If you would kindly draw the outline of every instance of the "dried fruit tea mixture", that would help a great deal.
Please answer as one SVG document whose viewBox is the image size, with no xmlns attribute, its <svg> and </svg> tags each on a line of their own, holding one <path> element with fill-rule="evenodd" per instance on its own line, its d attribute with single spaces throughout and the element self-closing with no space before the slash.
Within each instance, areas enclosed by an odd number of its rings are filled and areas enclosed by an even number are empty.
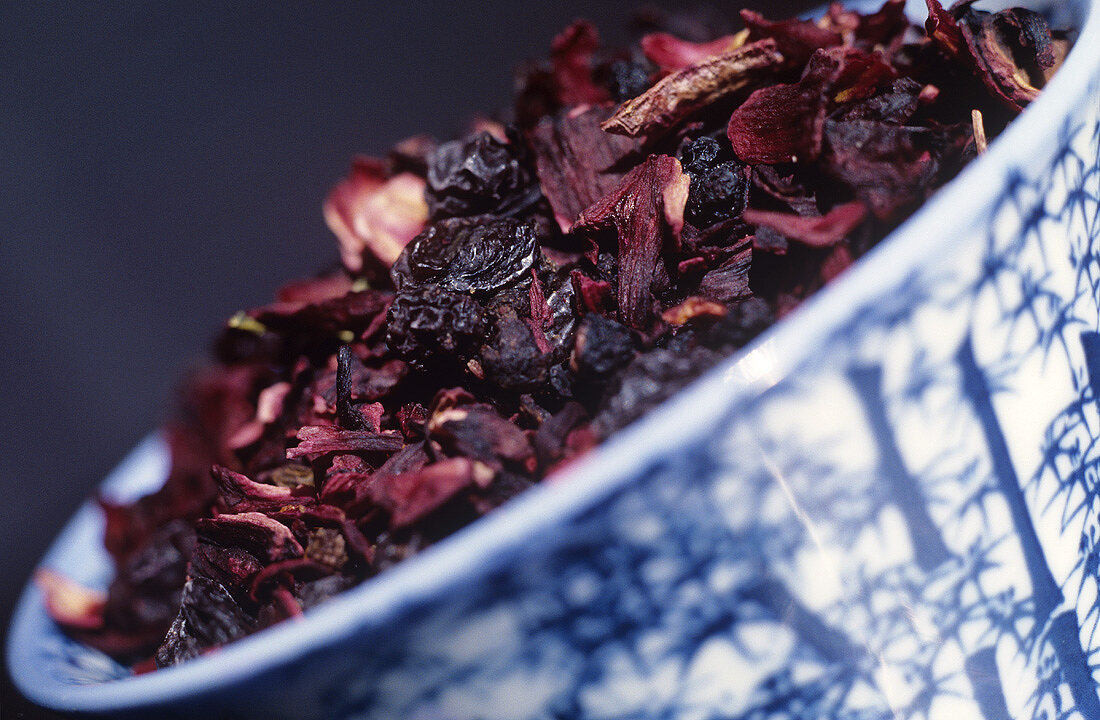
<svg viewBox="0 0 1100 720">
<path fill-rule="evenodd" d="M 549 60 L 522 68 L 509 124 L 481 120 L 473 134 L 447 143 L 420 136 L 399 143 L 385 159 L 361 158 L 325 202 L 324 215 L 339 241 L 342 268 L 281 289 L 275 302 L 233 316 L 216 343 L 217 362 L 197 373 L 185 390 L 182 410 L 165 431 L 172 453 L 172 471 L 163 489 L 128 506 L 101 501 L 107 517 L 106 542 L 118 574 L 103 597 L 48 572 L 39 576 L 52 614 L 72 635 L 141 670 L 173 665 L 302 612 L 385 569 L 473 521 L 594 447 L 747 342 L 849 266 L 954 175 L 1030 102 L 1068 51 L 1069 39 L 1031 10 L 980 11 L 964 0 L 948 10 L 931 0 L 926 32 L 908 25 L 901 0 L 890 0 L 879 11 L 863 16 L 834 4 L 819 21 L 770 20 L 746 10 L 740 32 L 719 36 L 701 25 L 649 15 L 639 47 L 605 50 L 591 24 L 577 21 L 554 39 Z"/>
</svg>

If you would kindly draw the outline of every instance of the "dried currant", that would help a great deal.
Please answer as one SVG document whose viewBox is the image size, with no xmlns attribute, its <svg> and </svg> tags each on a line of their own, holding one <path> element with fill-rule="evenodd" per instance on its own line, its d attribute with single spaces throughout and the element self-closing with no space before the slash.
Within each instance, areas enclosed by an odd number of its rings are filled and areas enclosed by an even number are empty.
<svg viewBox="0 0 1100 720">
<path fill-rule="evenodd" d="M 538 202 L 541 196 L 539 186 L 528 166 L 523 143 L 517 141 L 505 142 L 484 131 L 463 139 L 442 144 L 429 156 L 426 191 L 430 216 L 434 220 L 451 217 L 468 216 L 490 213 L 497 215 L 515 215 L 523 212 Z"/>
<path fill-rule="evenodd" d="M 469 296 L 445 290 L 437 285 L 428 285 L 398 292 L 388 312 L 387 346 L 417 369 L 424 369 L 438 360 L 457 357 L 463 359 L 473 352 L 483 340 L 490 325 L 480 304 Z"/>
<path fill-rule="evenodd" d="M 491 293 L 519 280 L 531 269 L 540 254 L 534 224 L 507 218 L 473 218 L 453 218 L 437 222 L 415 238 L 405 249 L 391 270 L 393 280 L 399 291 L 417 285 L 434 284 L 445 290 L 458 293 Z"/>
</svg>

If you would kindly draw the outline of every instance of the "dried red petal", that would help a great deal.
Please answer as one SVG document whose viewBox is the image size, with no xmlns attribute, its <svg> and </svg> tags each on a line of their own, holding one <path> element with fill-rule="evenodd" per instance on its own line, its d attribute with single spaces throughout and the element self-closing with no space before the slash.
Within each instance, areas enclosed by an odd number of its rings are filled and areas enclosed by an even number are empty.
<svg viewBox="0 0 1100 720">
<path fill-rule="evenodd" d="M 254 482 L 244 475 L 220 466 L 213 466 L 211 473 L 218 487 L 222 504 L 234 513 L 271 510 L 282 506 L 292 501 L 292 491 L 288 488 Z"/>
<path fill-rule="evenodd" d="M 370 158 L 357 158 L 353 163 L 349 177 L 333 189 L 325 200 L 323 209 L 326 222 L 339 241 L 342 261 L 351 272 L 358 272 L 364 268 L 364 255 L 368 254 L 388 267 L 395 261 L 406 244 L 422 231 L 428 216 L 428 209 L 424 194 L 425 180 L 415 175 L 405 172 L 388 179 L 384 162 Z"/>
<path fill-rule="evenodd" d="M 744 35 L 726 35 L 707 42 L 699 43 L 683 40 L 665 32 L 656 32 L 643 36 L 640 43 L 644 55 L 664 72 L 673 72 L 700 63 L 706 58 L 735 50 L 744 43 Z"/>
<path fill-rule="evenodd" d="M 247 550 L 256 556 L 271 561 L 301 556 L 304 550 L 286 526 L 260 512 L 247 512 L 236 514 L 225 514 L 212 518 L 201 519 L 195 524 L 200 538 L 225 546 L 236 546 Z"/>
<path fill-rule="evenodd" d="M 599 45 L 597 30 L 589 21 L 577 20 L 553 39 L 551 46 L 551 64 L 559 102 L 565 105 L 577 105 L 603 102 L 608 99 L 608 92 L 594 84 L 592 80 L 592 58 Z"/>
<path fill-rule="evenodd" d="M 633 137 L 658 135 L 680 124 L 702 109 L 736 93 L 753 83 L 776 72 L 784 60 L 773 40 L 761 40 L 723 54 L 709 57 L 696 64 L 669 75 L 640 95 L 624 103 L 601 127 L 606 131 Z"/>
<path fill-rule="evenodd" d="M 746 26 L 750 31 L 750 38 L 755 41 L 766 39 L 774 40 L 781 55 L 795 66 L 800 67 L 806 63 L 816 50 L 838 46 L 843 43 L 843 37 L 835 31 L 823 28 L 808 20 L 793 19 L 778 21 L 768 21 L 760 14 L 750 10 L 741 10 L 740 15 Z"/>
<path fill-rule="evenodd" d="M 814 54 L 802 78 L 798 83 L 773 85 L 756 90 L 733 112 L 727 127 L 727 135 L 738 158 L 746 164 L 773 164 L 814 160 L 821 150 L 823 129 L 828 100 L 827 94 L 840 62 L 822 50 Z"/>
<path fill-rule="evenodd" d="M 542 119 L 530 132 L 529 139 L 534 155 L 541 189 L 553 209 L 555 217 L 563 231 L 568 231 L 581 211 L 612 190 L 626 173 L 618 169 L 625 159 L 640 146 L 639 141 L 604 132 L 600 125 L 610 117 L 612 109 L 604 107 L 588 107 L 575 109 Z"/>
<path fill-rule="evenodd" d="M 324 454 L 336 452 L 346 453 L 369 452 L 395 452 L 403 446 L 403 439 L 398 435 L 386 432 L 374 432 L 366 430 L 346 430 L 325 426 L 304 426 L 297 431 L 297 436 L 300 441 L 296 447 L 288 448 L 286 454 L 288 460 L 306 456 L 311 459 Z"/>
<path fill-rule="evenodd" d="M 493 471 L 481 464 L 466 458 L 450 458 L 419 470 L 394 476 L 377 478 L 370 486 L 370 493 L 373 500 L 390 513 L 390 527 L 396 530 L 418 522 L 465 489 L 492 478 Z"/>
<path fill-rule="evenodd" d="M 651 287 L 662 248 L 678 249 L 690 179 L 683 171 L 678 160 L 667 155 L 653 155 L 629 173 L 613 192 L 585 210 L 577 220 L 576 227 L 579 231 L 613 230 L 617 237 L 619 270 L 618 300 L 620 321 L 639 330 L 647 327 L 651 314 L 652 297 Z"/>
<path fill-rule="evenodd" d="M 746 222 L 771 228 L 792 239 L 813 247 L 826 247 L 834 245 L 842 240 L 862 221 L 866 214 L 866 208 L 862 203 L 853 202 L 835 207 L 825 215 L 820 217 L 805 217 L 787 213 L 750 209 L 744 213 L 743 218 Z"/>
</svg>

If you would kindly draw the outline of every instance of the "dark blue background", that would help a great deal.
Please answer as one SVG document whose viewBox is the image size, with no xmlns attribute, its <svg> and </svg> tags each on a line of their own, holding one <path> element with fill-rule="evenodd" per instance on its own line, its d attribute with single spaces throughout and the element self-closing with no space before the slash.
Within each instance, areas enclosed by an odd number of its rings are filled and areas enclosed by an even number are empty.
<svg viewBox="0 0 1100 720">
<path fill-rule="evenodd" d="M 214 330 L 236 309 L 265 302 L 279 285 L 336 260 L 335 245 L 321 218 L 320 202 L 356 152 L 380 153 L 397 140 L 420 131 L 453 136 L 473 114 L 501 107 L 511 98 L 512 67 L 523 58 L 546 55 L 552 36 L 577 15 L 597 21 L 606 40 L 620 44 L 628 38 L 625 4 L 606 2 L 507 3 L 377 2 L 335 5 L 307 3 L 252 7 L 229 3 L 0 4 L 0 424 L 0 639 L 19 589 L 54 533 L 109 469 L 166 415 L 179 373 L 199 361 Z M 3 716 L 39 717 L 8 685 L 5 672 Z M 809 4 L 790 3 L 790 13 Z"/>
</svg>

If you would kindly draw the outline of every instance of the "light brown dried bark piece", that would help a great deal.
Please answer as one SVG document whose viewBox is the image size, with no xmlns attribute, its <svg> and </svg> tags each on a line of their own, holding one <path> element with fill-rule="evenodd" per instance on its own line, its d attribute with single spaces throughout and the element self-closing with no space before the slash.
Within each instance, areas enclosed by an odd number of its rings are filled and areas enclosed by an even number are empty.
<svg viewBox="0 0 1100 720">
<path fill-rule="evenodd" d="M 601 125 L 605 131 L 630 137 L 657 134 L 677 125 L 697 111 L 741 90 L 783 65 L 784 58 L 778 51 L 774 40 L 765 39 L 710 58 L 669 75 L 641 95 L 624 103 L 615 114 Z"/>
</svg>

